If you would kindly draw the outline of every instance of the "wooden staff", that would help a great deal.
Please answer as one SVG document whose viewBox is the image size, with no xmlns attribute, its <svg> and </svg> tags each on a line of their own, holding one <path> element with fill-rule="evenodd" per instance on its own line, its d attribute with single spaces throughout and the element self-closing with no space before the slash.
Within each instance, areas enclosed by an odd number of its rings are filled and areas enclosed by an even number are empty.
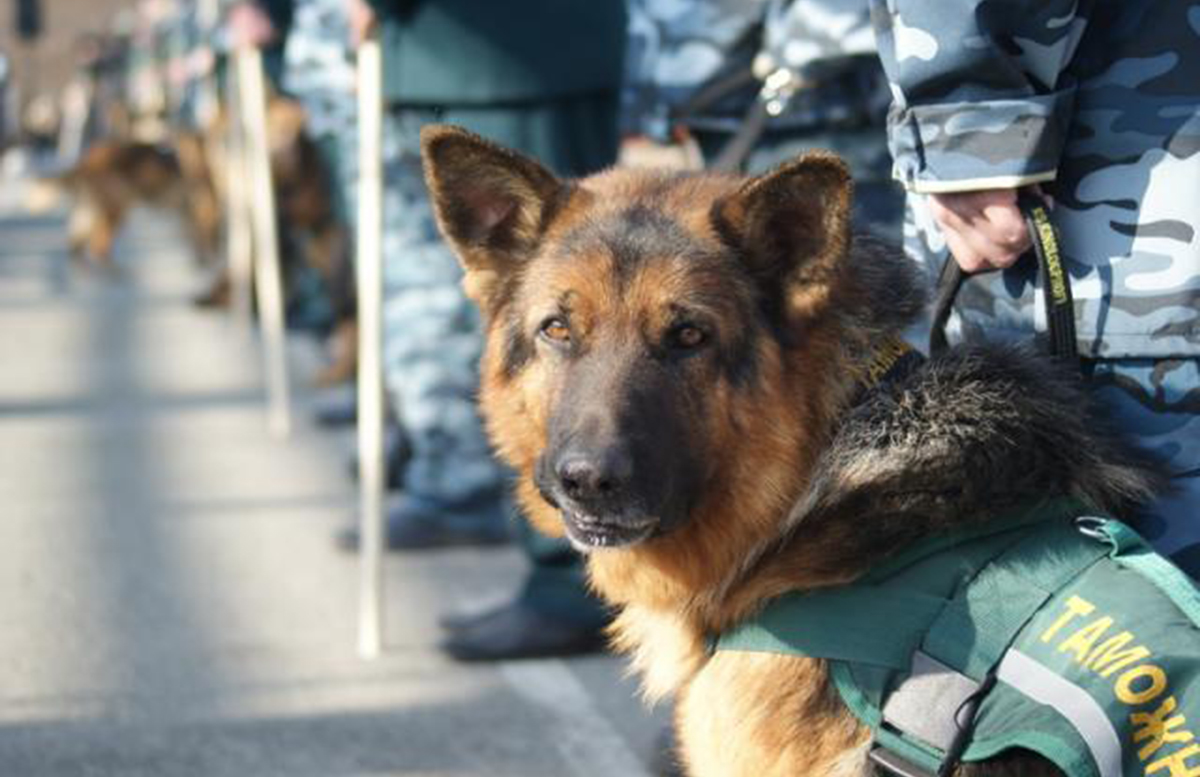
<svg viewBox="0 0 1200 777">
<path fill-rule="evenodd" d="M 189 55 L 190 69 L 194 76 L 197 70 L 201 70 L 197 100 L 196 117 L 198 127 L 209 128 L 219 113 L 220 94 L 215 56 L 205 43 L 199 50 L 194 49 Z M 197 6 L 197 27 L 203 40 L 208 41 L 219 22 L 220 14 L 219 0 L 199 0 Z"/>
<path fill-rule="evenodd" d="M 75 164 L 79 159 L 85 144 L 87 124 L 90 116 L 93 97 L 92 81 L 84 76 L 78 76 L 69 82 L 62 96 L 62 119 L 60 124 L 57 151 L 60 164 L 65 168 Z"/>
<path fill-rule="evenodd" d="M 360 580 L 359 653 L 366 659 L 380 655 L 383 638 L 383 505 L 385 489 L 383 444 L 384 412 L 382 365 L 382 119 L 382 56 L 378 37 L 370 36 L 359 45 L 357 55 L 357 83 L 359 139 L 359 189 L 356 268 L 358 326 L 358 368 L 357 391 L 360 504 Z"/>
<path fill-rule="evenodd" d="M 269 428 L 276 436 L 285 437 L 289 434 L 291 421 L 286 352 L 286 337 L 274 194 L 270 166 L 265 79 L 261 53 L 256 47 L 246 47 L 235 52 L 238 73 L 240 101 L 247 145 L 254 243 L 254 281 L 266 371 Z"/>
<path fill-rule="evenodd" d="M 231 62 L 226 72 L 226 102 L 224 199 L 226 207 L 226 249 L 231 306 L 237 320 L 247 326 L 251 323 L 252 313 L 251 297 L 252 291 L 253 255 L 251 204 L 245 126 L 242 116 L 238 69 L 235 62 Z"/>
</svg>

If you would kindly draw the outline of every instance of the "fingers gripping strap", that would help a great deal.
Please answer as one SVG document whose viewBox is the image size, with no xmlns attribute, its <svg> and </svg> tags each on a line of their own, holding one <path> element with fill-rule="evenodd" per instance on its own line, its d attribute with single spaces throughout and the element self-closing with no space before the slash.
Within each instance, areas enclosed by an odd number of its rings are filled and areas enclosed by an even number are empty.
<svg viewBox="0 0 1200 777">
<path fill-rule="evenodd" d="M 1022 213 L 1031 239 L 1033 254 L 1037 261 L 1043 289 L 1043 301 L 1050 338 L 1050 353 L 1054 356 L 1074 363 L 1078 360 L 1073 301 L 1069 276 L 1063 263 L 1057 232 L 1051 220 L 1046 206 L 1041 198 L 1026 191 L 1018 193 L 1018 206 Z M 930 352 L 936 354 L 942 352 L 947 346 L 946 328 L 953 305 L 966 276 L 952 256 L 947 259 L 938 281 L 930 331 Z"/>
</svg>

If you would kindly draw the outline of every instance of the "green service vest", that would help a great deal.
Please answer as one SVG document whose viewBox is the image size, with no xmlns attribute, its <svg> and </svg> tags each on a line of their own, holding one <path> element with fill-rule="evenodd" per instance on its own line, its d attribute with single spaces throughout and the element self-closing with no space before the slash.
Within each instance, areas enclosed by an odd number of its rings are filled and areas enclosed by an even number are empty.
<svg viewBox="0 0 1200 777">
<path fill-rule="evenodd" d="M 770 652 L 828 659 L 834 683 L 847 707 L 875 733 L 873 760 L 901 774 L 938 773 L 945 763 L 982 761 L 1015 747 L 1038 752 L 1070 776 L 1200 777 L 1200 593 L 1189 579 L 1119 521 L 1089 516 L 1081 504 L 1061 499 L 961 534 L 919 543 L 853 586 L 779 597 L 754 619 L 715 639 L 714 649 Z"/>
</svg>

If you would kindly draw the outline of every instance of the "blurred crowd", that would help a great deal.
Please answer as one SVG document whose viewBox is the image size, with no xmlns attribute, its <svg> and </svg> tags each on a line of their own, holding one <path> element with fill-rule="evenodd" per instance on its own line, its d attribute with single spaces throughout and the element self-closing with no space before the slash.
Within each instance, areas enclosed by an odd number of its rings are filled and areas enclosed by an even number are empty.
<svg viewBox="0 0 1200 777">
<path fill-rule="evenodd" d="M 1130 238 L 1123 247 L 1089 245 L 1070 256 L 1087 321 L 1102 318 L 1089 306 L 1109 301 L 1109 323 L 1080 326 L 1090 370 L 1117 419 L 1170 461 L 1178 477 L 1180 506 L 1147 519 L 1141 527 L 1183 566 L 1200 564 L 1194 511 L 1200 435 L 1197 368 L 1200 273 L 1194 232 L 1199 202 L 1196 54 L 1181 66 L 1191 78 L 1155 89 L 1175 101 L 1180 127 L 1146 122 L 1111 148 L 1097 122 L 1090 139 L 1074 129 L 1085 109 L 1154 77 L 1130 62 L 1172 49 L 1146 16 L 1112 11 L 1074 19 L 1077 3 L 1015 3 L 1008 13 L 967 17 L 975 2 L 934 14 L 933 4 L 848 0 L 140 0 L 103 32 L 79 40 L 77 74 L 61 95 L 24 100 L 20 123 L 8 98 L 7 139 L 52 149 L 73 168 L 77 199 L 87 207 L 73 244 L 79 253 L 107 263 L 124 210 L 140 191 L 145 201 L 177 204 L 210 280 L 195 302 L 218 307 L 230 301 L 222 222 L 230 55 L 241 46 L 259 49 L 272 86 L 268 123 L 285 273 L 288 325 L 325 341 L 330 362 L 315 379 L 326 390 L 317 417 L 328 426 L 355 422 L 353 393 L 338 389 L 354 379 L 356 353 L 353 265 L 358 184 L 355 51 L 366 36 L 378 35 L 384 51 L 384 379 L 389 403 L 387 545 L 398 552 L 518 542 L 529 562 L 516 598 L 485 610 L 446 614 L 444 649 L 464 661 L 576 654 L 600 649 L 609 612 L 586 588 L 580 559 L 564 541 L 535 536 L 512 511 L 506 470 L 493 457 L 474 405 L 481 341 L 479 316 L 460 290 L 460 267 L 437 233 L 422 175 L 417 135 L 426 123 L 452 122 L 534 157 L 561 176 L 581 176 L 617 164 L 757 173 L 809 148 L 833 148 L 854 172 L 857 226 L 883 240 L 905 244 L 935 278 L 948 253 L 1006 265 L 1027 245 L 1014 236 L 1005 250 L 989 253 L 990 211 L 956 195 L 1043 186 L 1063 214 L 1068 252 L 1091 233 L 1099 201 L 1133 200 L 1132 213 L 1100 232 Z M 988 329 L 1032 333 L 1035 279 L 1012 270 L 964 295 L 963 336 L 989 336 Z M 1075 186 L 1094 170 L 1096 157 L 1146 172 L 1135 194 L 1091 193 Z M 1157 220 L 1158 234 L 1138 226 L 1138 202 L 1158 200 L 1154 184 L 1170 173 L 1192 211 Z M 350 551 L 359 543 L 352 515 L 332 542 Z M 1130 271 L 1147 251 L 1165 259 L 1150 277 Z M 1130 244 L 1167 235 L 1184 237 L 1178 251 Z M 133 180 L 134 195 L 114 196 L 108 174 Z M 1116 281 L 1092 250 L 1114 259 Z M 1152 153 L 1181 137 L 1192 145 Z M 1128 94 L 1118 113 L 1136 115 Z M 1161 2 L 1164 20 L 1181 3 Z M 1138 29 L 1135 46 L 1120 33 Z"/>
</svg>

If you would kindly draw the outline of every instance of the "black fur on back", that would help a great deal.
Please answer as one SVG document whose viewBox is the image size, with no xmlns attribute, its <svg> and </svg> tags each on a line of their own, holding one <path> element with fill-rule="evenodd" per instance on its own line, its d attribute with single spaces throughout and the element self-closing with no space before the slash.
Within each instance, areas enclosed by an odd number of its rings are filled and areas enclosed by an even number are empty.
<svg viewBox="0 0 1200 777">
<path fill-rule="evenodd" d="M 1095 510 L 1119 517 L 1160 491 L 1166 480 L 1146 456 L 1119 439 L 1089 401 L 1078 375 L 1028 348 L 990 345 L 963 345 L 933 358 L 902 380 L 869 393 L 863 401 L 850 408 L 822 456 L 808 490 L 793 510 L 787 524 L 794 529 L 852 515 L 857 522 L 878 520 L 893 531 L 876 532 L 881 544 L 913 539 L 932 530 L 985 520 L 1017 506 L 1057 496 L 1074 496 Z"/>
<path fill-rule="evenodd" d="M 750 555 L 742 574 L 758 566 L 791 543 L 817 543 L 826 551 L 811 562 L 830 574 L 870 563 L 917 539 L 962 525 L 983 522 L 1019 507 L 1063 496 L 1075 497 L 1095 511 L 1121 518 L 1165 489 L 1166 477 L 1149 457 L 1120 438 L 1088 397 L 1079 374 L 1028 347 L 973 344 L 952 347 L 894 382 L 875 388 L 846 409 L 824 446 L 809 483 L 774 538 Z M 862 363 L 883 338 L 901 333 L 919 316 L 926 302 L 925 278 L 917 266 L 896 250 L 857 235 L 846 266 L 849 272 L 834 310 L 842 318 L 847 361 Z"/>
</svg>

